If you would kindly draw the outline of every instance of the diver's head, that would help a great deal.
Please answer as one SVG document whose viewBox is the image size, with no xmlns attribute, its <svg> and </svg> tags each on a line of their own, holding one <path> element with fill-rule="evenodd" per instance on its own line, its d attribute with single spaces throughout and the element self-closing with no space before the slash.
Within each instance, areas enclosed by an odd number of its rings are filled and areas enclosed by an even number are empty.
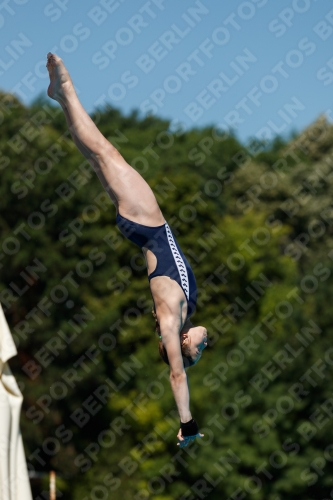
<svg viewBox="0 0 333 500">
<path fill-rule="evenodd" d="M 202 351 L 206 348 L 207 344 L 207 329 L 202 326 L 194 326 L 188 319 L 185 324 L 180 333 L 181 344 L 188 354 L 192 361 L 192 365 L 197 363 L 201 357 Z"/>
<path fill-rule="evenodd" d="M 196 364 L 201 357 L 203 349 L 207 346 L 207 331 L 205 327 L 201 326 L 194 326 L 188 319 L 180 332 L 180 344 L 184 367 L 187 368 Z M 159 345 L 159 353 L 164 362 L 169 365 L 169 361 L 166 349 L 160 336 Z M 156 322 L 156 332 L 160 335 L 159 325 L 155 313 L 154 315 Z"/>
</svg>

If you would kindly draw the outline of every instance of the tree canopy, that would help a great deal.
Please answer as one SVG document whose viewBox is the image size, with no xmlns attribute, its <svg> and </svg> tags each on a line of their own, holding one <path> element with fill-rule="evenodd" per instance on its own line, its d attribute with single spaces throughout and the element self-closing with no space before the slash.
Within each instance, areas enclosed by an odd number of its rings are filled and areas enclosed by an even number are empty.
<svg viewBox="0 0 333 500">
<path fill-rule="evenodd" d="M 29 469 L 39 471 L 54 469 L 58 472 L 58 496 L 69 500 L 122 499 L 205 499 L 304 500 L 333 498 L 332 480 L 333 447 L 331 440 L 333 405 L 331 378 L 333 364 L 331 299 L 333 260 L 333 147 L 333 127 L 321 116 L 309 129 L 287 141 L 278 137 L 270 144 L 241 145 L 236 136 L 214 127 L 186 130 L 154 117 L 141 118 L 136 111 L 128 116 L 113 108 L 98 109 L 92 117 L 102 132 L 152 186 L 163 212 L 196 274 L 199 297 L 194 322 L 208 327 L 209 345 L 197 366 L 188 370 L 191 395 L 191 410 L 205 436 L 187 448 L 177 449 L 176 442 L 179 420 L 169 383 L 168 369 L 159 358 L 144 259 L 138 248 L 123 238 L 115 226 L 115 209 L 91 168 L 72 143 L 61 110 L 42 98 L 27 109 L 12 95 L 0 94 L 2 130 L 0 140 L 1 198 L 1 301 L 19 352 L 11 364 L 23 392 L 22 429 Z M 46 498 L 46 493 L 36 493 L 36 498 Z"/>
</svg>

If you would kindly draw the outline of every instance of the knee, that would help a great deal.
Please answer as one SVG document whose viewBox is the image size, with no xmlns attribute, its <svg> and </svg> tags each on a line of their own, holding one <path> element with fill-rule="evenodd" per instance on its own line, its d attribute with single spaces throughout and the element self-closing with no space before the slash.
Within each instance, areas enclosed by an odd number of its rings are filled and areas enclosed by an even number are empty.
<svg viewBox="0 0 333 500">
<path fill-rule="evenodd" d="M 106 139 L 100 143 L 96 145 L 95 152 L 96 159 L 99 160 L 104 161 L 111 158 L 116 158 L 121 156 L 117 149 Z"/>
</svg>

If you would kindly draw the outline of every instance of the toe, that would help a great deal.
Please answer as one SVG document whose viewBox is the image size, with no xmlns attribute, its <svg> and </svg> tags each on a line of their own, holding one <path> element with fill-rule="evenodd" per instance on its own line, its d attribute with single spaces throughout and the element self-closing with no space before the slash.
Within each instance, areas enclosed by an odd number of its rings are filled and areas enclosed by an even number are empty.
<svg viewBox="0 0 333 500">
<path fill-rule="evenodd" d="M 58 55 L 54 54 L 52 54 L 52 60 L 56 63 L 60 62 L 62 61 L 60 57 Z"/>
</svg>

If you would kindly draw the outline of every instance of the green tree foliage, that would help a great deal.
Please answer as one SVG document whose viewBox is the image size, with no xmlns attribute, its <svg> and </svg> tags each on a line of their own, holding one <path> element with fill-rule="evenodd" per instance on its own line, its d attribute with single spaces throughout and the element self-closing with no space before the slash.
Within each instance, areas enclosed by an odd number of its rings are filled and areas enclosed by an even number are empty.
<svg viewBox="0 0 333 500">
<path fill-rule="evenodd" d="M 182 451 L 176 448 L 178 417 L 168 380 L 168 368 L 159 361 L 144 260 L 138 248 L 123 238 L 114 225 L 115 210 L 90 166 L 73 146 L 60 110 L 41 98 L 28 109 L 10 95 L 1 94 L 2 135 L 0 139 L 1 197 L 1 300 L 19 351 L 12 365 L 25 395 L 21 424 L 30 468 L 38 471 L 56 469 L 59 476 L 59 499 L 129 499 L 252 498 L 256 500 L 332 498 L 331 472 L 333 457 L 331 440 L 333 407 L 331 376 L 333 361 L 332 340 L 331 285 L 333 247 L 332 228 L 332 128 L 323 118 L 287 143 L 278 137 L 270 146 L 252 143 L 250 149 L 214 127 L 185 131 L 153 116 L 143 119 L 135 112 L 126 117 L 113 108 L 97 110 L 93 117 L 103 133 L 150 183 L 162 208 L 196 274 L 199 297 L 194 323 L 207 325 L 210 343 L 198 365 L 188 371 L 192 411 L 206 437 Z"/>
</svg>

